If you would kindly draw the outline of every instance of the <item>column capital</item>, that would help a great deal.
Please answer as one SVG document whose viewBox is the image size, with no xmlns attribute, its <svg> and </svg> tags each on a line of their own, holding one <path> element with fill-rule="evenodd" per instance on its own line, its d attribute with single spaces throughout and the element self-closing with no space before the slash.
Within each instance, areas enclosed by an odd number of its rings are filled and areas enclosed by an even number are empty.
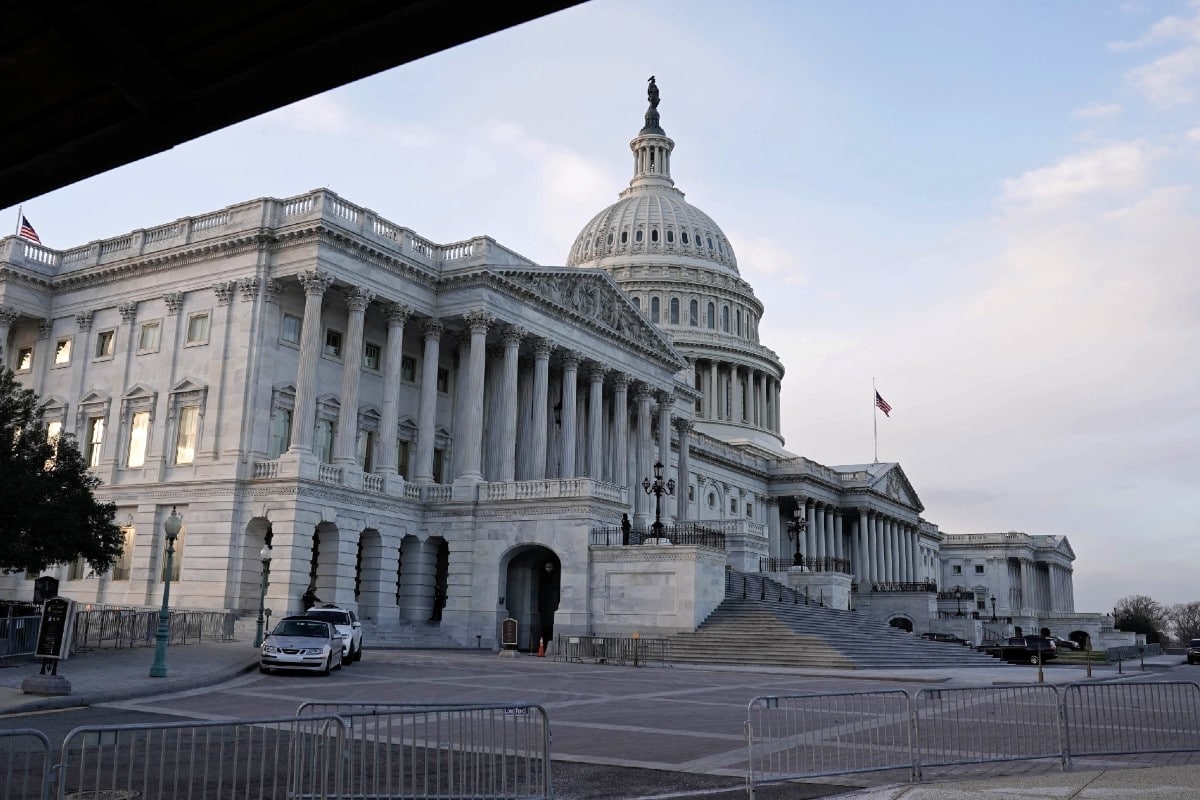
<svg viewBox="0 0 1200 800">
<path fill-rule="evenodd" d="M 399 303 L 390 303 L 385 306 L 384 311 L 389 326 L 404 326 L 413 312 L 412 308 L 406 305 Z"/>
<path fill-rule="evenodd" d="M 467 324 L 472 334 L 481 333 L 486 333 L 489 326 L 494 321 L 494 317 L 486 311 L 480 310 L 468 312 L 462 316 Z"/>
<path fill-rule="evenodd" d="M 135 320 L 138 302 L 134 300 L 118 305 L 118 309 L 123 323 L 131 323 Z"/>
<path fill-rule="evenodd" d="M 616 372 L 613 377 L 613 385 L 616 390 L 627 390 L 632 381 L 632 377 L 630 374 L 623 372 Z"/>
<path fill-rule="evenodd" d="M 355 286 L 350 288 L 346 293 L 347 304 L 351 312 L 364 312 L 374 298 L 374 293 L 364 288 Z"/>
<path fill-rule="evenodd" d="M 80 331 L 90 331 L 92 326 L 93 312 L 90 310 L 75 314 L 75 320 Z M 0 310 L 0 321 L 4 321 L 4 310 Z"/>
<path fill-rule="evenodd" d="M 178 314 L 181 309 L 183 300 L 183 292 L 173 292 L 163 295 L 163 300 L 166 306 L 168 315 L 173 316 Z"/>
<path fill-rule="evenodd" d="M 19 312 L 15 309 L 7 307 L 0 307 L 0 323 L 11 325 L 15 323 L 19 316 Z M 91 312 L 87 312 L 90 318 Z"/>
<path fill-rule="evenodd" d="M 212 287 L 219 306 L 226 306 L 231 304 L 237 285 L 236 281 L 231 280 L 224 282 L 219 282 Z"/>
<path fill-rule="evenodd" d="M 423 324 L 424 337 L 427 342 L 431 340 L 438 341 L 444 334 L 446 329 L 444 324 L 441 320 L 434 318 L 430 318 Z"/>
<path fill-rule="evenodd" d="M 242 302 L 252 302 L 258 295 L 261 284 L 260 279 L 256 276 L 239 279 L 237 282 L 238 289 L 242 297 Z"/>
<path fill-rule="evenodd" d="M 52 319 L 42 319 L 38 321 L 38 339 L 48 339 L 52 331 L 53 323 Z"/>
<path fill-rule="evenodd" d="M 267 280 L 265 286 L 265 299 L 271 303 L 278 304 L 283 291 L 283 283 L 277 279 L 272 278 Z"/>
<path fill-rule="evenodd" d="M 673 418 L 673 424 L 678 433 L 685 436 L 688 435 L 694 431 L 694 425 L 691 419 L 680 417 Z"/>
<path fill-rule="evenodd" d="M 519 346 L 521 340 L 528 335 L 527 331 L 519 326 L 513 325 L 507 325 L 502 332 L 502 341 L 505 346 Z"/>
<path fill-rule="evenodd" d="M 580 364 L 583 360 L 583 357 L 581 353 L 574 351 L 566 351 L 562 357 L 563 368 L 566 369 L 577 370 Z"/>
<path fill-rule="evenodd" d="M 670 406 L 674 401 L 674 396 L 670 391 L 664 390 L 660 390 L 655 393 L 656 398 L 661 405 Z"/>
<path fill-rule="evenodd" d="M 552 340 L 542 337 L 534 338 L 533 345 L 533 351 L 535 358 L 542 359 L 548 358 L 556 346 Z"/>
<path fill-rule="evenodd" d="M 646 400 L 648 401 L 654 398 L 655 391 L 647 384 L 641 382 L 635 392 L 635 395 L 638 401 Z"/>
<path fill-rule="evenodd" d="M 302 272 L 297 276 L 302 285 L 306 295 L 310 295 L 323 296 L 326 290 L 332 285 L 334 278 L 330 273 L 317 269 L 313 269 Z"/>
<path fill-rule="evenodd" d="M 605 366 L 596 362 L 592 362 L 588 366 L 587 374 L 591 382 L 602 382 L 610 370 Z"/>
</svg>

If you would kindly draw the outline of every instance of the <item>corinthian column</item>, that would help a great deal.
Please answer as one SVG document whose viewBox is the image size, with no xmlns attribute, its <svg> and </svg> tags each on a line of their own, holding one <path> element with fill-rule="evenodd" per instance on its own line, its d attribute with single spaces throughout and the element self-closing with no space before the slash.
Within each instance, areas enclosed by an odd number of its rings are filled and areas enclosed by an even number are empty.
<svg viewBox="0 0 1200 800">
<path fill-rule="evenodd" d="M 290 452 L 311 454 L 313 449 L 316 403 L 316 377 L 318 360 L 320 356 L 322 327 L 321 306 L 323 295 L 333 282 L 333 276 L 321 270 L 309 270 L 298 276 L 305 292 L 305 308 L 302 323 L 300 355 L 297 374 Z"/>
<path fill-rule="evenodd" d="M 359 390 L 362 363 L 363 333 L 365 312 L 374 296 L 372 292 L 355 286 L 347 293 L 348 315 L 347 334 L 345 346 L 342 388 L 335 455 L 335 463 L 342 465 L 352 465 L 356 462 L 357 449 Z"/>
<path fill-rule="evenodd" d="M 603 388 L 604 378 L 607 371 L 602 365 L 593 364 L 589 371 L 588 432 L 588 450 L 587 459 L 589 476 L 600 481 L 603 476 L 603 458 L 604 454 L 603 441 Z"/>
<path fill-rule="evenodd" d="M 437 319 L 429 319 L 424 326 L 424 349 L 422 367 L 422 378 L 417 436 L 416 459 L 414 470 L 414 483 L 433 484 L 433 455 L 435 439 L 436 412 L 437 394 L 436 389 L 437 373 L 440 349 L 440 340 L 445 330 L 444 324 Z"/>
<path fill-rule="evenodd" d="M 638 387 L 636 395 L 637 407 L 637 433 L 635 458 L 636 468 L 636 476 L 630 491 L 637 499 L 634 504 L 638 517 L 638 525 L 647 526 L 651 520 L 648 495 L 641 491 L 636 478 L 648 477 L 650 473 L 648 458 L 650 449 L 651 409 L 652 390 L 644 384 Z"/>
<path fill-rule="evenodd" d="M 8 341 L 12 327 L 20 315 L 15 309 L 0 307 L 0 366 L 7 362 L 11 365 L 15 365 L 15 361 L 8 359 Z M 76 350 L 83 356 L 85 348 L 80 347 Z"/>
<path fill-rule="evenodd" d="M 546 477 L 548 419 L 548 371 L 549 357 L 554 345 L 549 339 L 539 338 L 533 343 L 534 357 L 532 412 L 532 442 L 530 458 L 532 462 L 531 480 Z"/>
<path fill-rule="evenodd" d="M 397 441 L 399 414 L 399 395 L 404 326 L 411 313 L 411 308 L 400 304 L 390 304 L 385 310 L 388 327 L 385 362 L 383 374 L 383 392 L 380 446 L 381 450 L 379 462 L 381 473 L 397 474 Z"/>
<path fill-rule="evenodd" d="M 500 403 L 500 416 L 502 428 L 499 434 L 499 449 L 500 471 L 498 480 L 511 483 L 515 478 L 515 463 L 517 428 L 517 393 L 519 344 L 526 332 L 515 326 L 508 326 L 503 333 L 503 373 Z"/>
<path fill-rule="evenodd" d="M 462 472 L 458 477 L 478 481 L 483 479 L 481 464 L 482 460 L 482 443 L 487 331 L 494 317 L 484 311 L 466 313 L 464 318 L 470 328 L 470 348 L 468 374 L 467 409 L 464 420 L 464 432 Z"/>
<path fill-rule="evenodd" d="M 676 429 L 678 433 L 678 445 L 679 451 L 677 477 L 677 518 L 680 522 L 688 520 L 689 502 L 688 493 L 690 477 L 690 434 L 693 428 L 692 422 L 682 418 L 676 420 Z M 776 520 L 776 539 L 778 532 L 778 525 Z"/>
<path fill-rule="evenodd" d="M 563 355 L 562 380 L 562 414 L 561 435 L 562 439 L 560 473 L 560 478 L 574 478 L 576 474 L 576 423 L 578 367 L 581 361 L 580 353 L 568 352 Z"/>
<path fill-rule="evenodd" d="M 628 389 L 631 378 L 627 373 L 618 373 L 614 379 L 614 400 L 613 405 L 615 449 L 614 459 L 615 463 L 612 472 L 614 484 L 628 487 L 631 494 L 634 489 L 634 482 L 629 481 L 628 454 L 628 438 L 629 434 L 628 417 Z"/>
</svg>

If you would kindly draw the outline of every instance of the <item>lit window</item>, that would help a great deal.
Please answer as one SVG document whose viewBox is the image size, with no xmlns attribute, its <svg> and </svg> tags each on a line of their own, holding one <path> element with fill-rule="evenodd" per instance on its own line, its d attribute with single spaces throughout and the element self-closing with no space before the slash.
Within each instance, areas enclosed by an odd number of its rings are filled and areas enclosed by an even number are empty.
<svg viewBox="0 0 1200 800">
<path fill-rule="evenodd" d="M 133 527 L 122 527 L 123 543 L 121 554 L 112 568 L 110 573 L 112 581 L 122 581 L 129 580 L 132 565 L 135 530 Z"/>
<path fill-rule="evenodd" d="M 160 334 L 161 327 L 158 321 L 147 322 L 142 324 L 140 332 L 138 348 L 139 352 L 150 352 L 159 350 Z"/>
<path fill-rule="evenodd" d="M 188 464 L 194 461 L 196 448 L 199 416 L 199 406 L 182 406 L 179 411 L 179 423 L 178 427 L 175 464 Z"/>
<path fill-rule="evenodd" d="M 149 411 L 139 411 L 134 413 L 131 419 L 127 463 L 127 467 L 142 467 L 144 464 L 148 438 L 150 415 Z"/>
<path fill-rule="evenodd" d="M 277 458 L 285 452 L 290 446 L 290 436 L 292 417 L 291 409 L 276 408 L 271 417 L 271 429 L 268 456 L 271 460 Z"/>
<path fill-rule="evenodd" d="M 69 364 L 71 359 L 72 339 L 67 338 L 57 340 L 55 351 L 54 362 L 55 365 L 62 365 Z"/>
<path fill-rule="evenodd" d="M 115 331 L 111 330 L 98 332 L 96 342 L 95 357 L 99 359 L 112 357 L 115 349 Z"/>
<path fill-rule="evenodd" d="M 88 420 L 87 427 L 87 450 L 85 454 L 88 466 L 93 468 L 99 466 L 104 433 L 105 423 L 103 417 L 93 417 Z"/>
<path fill-rule="evenodd" d="M 415 359 L 412 357 L 402 357 L 401 366 L 401 379 L 410 382 L 415 382 Z"/>
<path fill-rule="evenodd" d="M 32 355 L 33 349 L 28 347 L 18 349 L 18 354 L 16 371 L 27 371 L 31 370 L 32 364 Z"/>
<path fill-rule="evenodd" d="M 341 358 L 342 354 L 342 332 L 331 329 L 327 329 L 325 338 L 324 355 L 334 358 Z"/>
<path fill-rule="evenodd" d="M 364 344 L 363 355 L 363 367 L 369 370 L 375 371 L 379 370 L 381 358 L 381 346 L 369 342 Z"/>
<path fill-rule="evenodd" d="M 186 339 L 186 344 L 201 344 L 208 342 L 209 328 L 209 314 L 206 312 L 190 315 L 188 321 Z"/>
<path fill-rule="evenodd" d="M 61 435 L 62 427 L 62 421 L 58 420 L 51 420 L 47 426 L 47 440 L 51 442 L 55 440 Z"/>
<path fill-rule="evenodd" d="M 290 314 L 284 314 L 281 323 L 281 332 L 280 337 L 282 342 L 299 345 L 301 332 L 301 318 Z"/>
</svg>

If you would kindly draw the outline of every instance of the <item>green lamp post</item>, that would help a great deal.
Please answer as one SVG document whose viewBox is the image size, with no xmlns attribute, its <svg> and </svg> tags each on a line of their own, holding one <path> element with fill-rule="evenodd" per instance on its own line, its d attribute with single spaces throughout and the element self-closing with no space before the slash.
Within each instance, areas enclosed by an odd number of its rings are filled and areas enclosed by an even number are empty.
<svg viewBox="0 0 1200 800">
<path fill-rule="evenodd" d="M 169 639 L 169 625 L 170 621 L 169 598 L 170 583 L 173 566 L 174 545 L 182 527 L 182 519 L 176 512 L 174 505 L 170 514 L 164 524 L 164 529 L 166 536 L 166 554 L 163 596 L 156 636 L 154 660 L 148 676 L 153 677 L 166 677 L 168 673 L 166 663 L 166 656 Z"/>
<path fill-rule="evenodd" d="M 264 625 L 265 597 L 268 584 L 269 571 L 272 554 L 272 548 L 268 545 L 264 545 L 260 551 L 260 558 L 262 565 L 260 596 L 254 647 L 260 647 L 264 638 Z"/>
</svg>

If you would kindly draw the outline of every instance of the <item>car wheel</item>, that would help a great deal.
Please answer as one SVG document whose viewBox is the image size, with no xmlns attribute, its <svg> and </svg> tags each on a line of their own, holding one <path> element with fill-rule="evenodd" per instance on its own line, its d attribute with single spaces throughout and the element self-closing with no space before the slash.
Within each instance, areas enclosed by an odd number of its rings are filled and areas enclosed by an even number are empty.
<svg viewBox="0 0 1200 800">
<path fill-rule="evenodd" d="M 360 645 L 355 654 L 353 660 L 357 662 L 362 660 L 363 654 L 363 647 Z"/>
<path fill-rule="evenodd" d="M 332 653 L 327 659 L 326 663 L 321 673 L 324 677 L 330 675 L 332 668 Z"/>
<path fill-rule="evenodd" d="M 1030 665 L 1038 665 L 1042 659 L 1037 655 L 1035 654 L 1030 656 L 1029 661 Z"/>
<path fill-rule="evenodd" d="M 354 659 L 353 650 L 349 655 L 345 654 L 342 655 L 341 662 L 344 665 L 353 663 Z"/>
<path fill-rule="evenodd" d="M 270 668 L 260 664 L 259 667 L 259 672 L 262 674 L 270 674 Z"/>
</svg>

